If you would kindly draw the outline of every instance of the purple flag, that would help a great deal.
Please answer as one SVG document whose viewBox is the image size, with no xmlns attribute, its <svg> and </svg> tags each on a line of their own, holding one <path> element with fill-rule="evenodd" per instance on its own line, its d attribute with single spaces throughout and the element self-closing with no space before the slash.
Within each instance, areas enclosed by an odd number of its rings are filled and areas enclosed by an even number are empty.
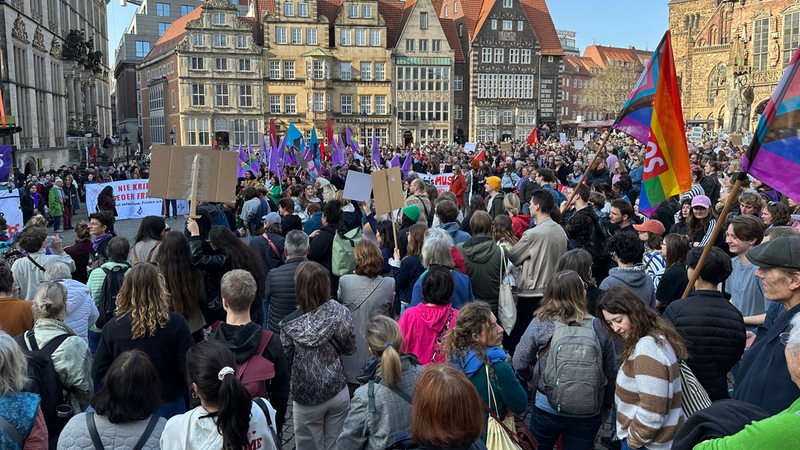
<svg viewBox="0 0 800 450">
<path fill-rule="evenodd" d="M 250 168 L 257 177 L 259 176 L 260 166 L 261 168 L 260 159 L 260 155 L 257 155 L 253 150 L 251 144 L 248 144 L 248 149 L 250 156 Z"/>
<path fill-rule="evenodd" d="M 402 173 L 403 179 L 407 178 L 408 174 L 408 173 L 411 169 L 413 161 L 412 155 L 410 151 L 406 157 L 401 167 L 401 171 Z"/>
<path fill-rule="evenodd" d="M 245 177 L 245 172 L 250 168 L 249 161 L 249 155 L 247 154 L 247 150 L 240 145 L 238 152 L 238 158 L 239 162 L 237 172 L 237 178 Z"/>
<path fill-rule="evenodd" d="M 2 145 L 0 148 L 0 181 L 7 181 L 11 173 L 12 161 L 12 149 L 11 145 Z"/>
<path fill-rule="evenodd" d="M 372 138 L 371 153 L 371 158 L 374 165 L 379 169 L 381 169 L 381 156 L 379 148 L 377 138 L 373 132 Z"/>
<path fill-rule="evenodd" d="M 399 155 L 396 154 L 391 160 L 390 163 L 390 167 L 400 167 L 401 165 Z"/>
<path fill-rule="evenodd" d="M 349 145 L 352 149 L 354 153 L 358 153 L 360 148 L 356 142 L 352 140 L 352 134 L 349 128 L 350 127 L 346 127 L 345 132 L 345 145 Z"/>
</svg>

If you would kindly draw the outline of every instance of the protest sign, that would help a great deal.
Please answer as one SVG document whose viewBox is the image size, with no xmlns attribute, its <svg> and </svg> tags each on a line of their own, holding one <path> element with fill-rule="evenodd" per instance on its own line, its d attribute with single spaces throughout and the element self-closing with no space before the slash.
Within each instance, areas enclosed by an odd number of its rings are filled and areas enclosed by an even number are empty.
<svg viewBox="0 0 800 450">
<path fill-rule="evenodd" d="M 238 154 L 234 152 L 209 149 L 196 147 L 162 146 L 154 146 L 151 156 L 151 173 L 147 196 L 155 198 L 188 199 L 192 194 L 194 178 L 196 181 L 196 200 L 200 201 L 223 202 L 234 202 L 237 179 Z"/>
<path fill-rule="evenodd" d="M 366 174 L 358 171 L 349 170 L 347 174 L 343 195 L 345 199 L 358 201 L 360 202 L 370 200 L 370 195 L 373 188 L 373 180 L 370 174 Z"/>
<path fill-rule="evenodd" d="M 452 181 L 453 175 L 452 173 L 444 173 L 436 175 L 426 174 L 421 173 L 417 175 L 419 175 L 422 180 L 429 184 L 432 184 L 436 186 L 438 192 L 441 192 L 449 190 Z"/>
<path fill-rule="evenodd" d="M 8 236 L 13 236 L 22 229 L 23 225 L 24 225 L 22 213 L 20 208 L 19 189 L 13 189 L 10 190 L 5 187 L 0 187 L 0 209 L 7 223 L 7 232 Z"/>
<path fill-rule="evenodd" d="M 90 214 L 97 211 L 97 198 L 102 189 L 108 186 L 112 187 L 115 197 L 115 205 L 117 212 L 116 220 L 135 219 L 153 215 L 158 216 L 164 216 L 163 199 L 159 198 L 152 198 L 148 196 L 148 187 L 150 180 L 146 179 L 134 179 L 98 184 L 86 184 L 86 207 Z M 183 215 L 189 213 L 188 200 L 178 200 L 176 204 L 177 208 L 177 213 Z"/>
<path fill-rule="evenodd" d="M 702 141 L 702 137 L 704 130 L 702 127 L 693 127 L 691 131 L 690 140 L 693 142 L 700 142 Z"/>
</svg>

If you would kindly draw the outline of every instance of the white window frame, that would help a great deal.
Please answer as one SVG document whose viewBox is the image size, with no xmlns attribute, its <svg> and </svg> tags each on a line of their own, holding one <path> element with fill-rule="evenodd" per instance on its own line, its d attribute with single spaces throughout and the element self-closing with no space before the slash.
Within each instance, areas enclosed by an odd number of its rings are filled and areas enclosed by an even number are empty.
<svg viewBox="0 0 800 450">
<path fill-rule="evenodd" d="M 223 26 L 226 24 L 226 20 L 225 13 L 221 12 L 213 12 L 212 15 L 212 25 L 219 26 Z"/>
<path fill-rule="evenodd" d="M 283 80 L 294 80 L 296 76 L 296 70 L 294 61 L 283 61 Z"/>
<path fill-rule="evenodd" d="M 281 61 L 277 60 L 270 60 L 268 63 L 269 79 L 276 80 L 281 78 Z"/>
<path fill-rule="evenodd" d="M 281 97 L 282 96 L 273 94 L 269 96 L 270 108 L 270 114 L 281 114 Z"/>
<path fill-rule="evenodd" d="M 370 62 L 360 62 L 360 74 L 359 79 L 362 81 L 372 81 L 372 66 Z"/>
<path fill-rule="evenodd" d="M 352 64 L 349 62 L 341 62 L 340 65 L 340 79 L 344 81 L 348 81 L 352 80 Z"/>
<path fill-rule="evenodd" d="M 284 27 L 276 27 L 275 32 L 276 45 L 277 44 L 287 44 L 287 29 Z"/>
<path fill-rule="evenodd" d="M 297 96 L 294 94 L 284 94 L 284 110 L 285 114 L 297 114 Z"/>
<path fill-rule="evenodd" d="M 239 107 L 253 107 L 254 103 L 253 102 L 253 89 L 252 85 L 247 84 L 245 85 L 240 85 L 238 91 L 239 89 Z"/>
<path fill-rule="evenodd" d="M 230 105 L 229 96 L 229 86 L 226 84 L 216 84 L 215 87 L 215 106 L 222 107 L 226 107 Z"/>
<path fill-rule="evenodd" d="M 374 65 L 374 81 L 386 81 L 386 64 L 382 62 L 375 62 Z"/>
<path fill-rule="evenodd" d="M 191 84 L 191 106 L 205 106 L 205 85 L 199 83 Z"/>
<path fill-rule="evenodd" d="M 352 30 L 350 29 L 341 29 L 340 32 L 340 44 L 343 46 L 352 46 Z"/>
<path fill-rule="evenodd" d="M 293 27 L 290 29 L 291 33 L 291 44 L 294 45 L 302 45 L 303 43 L 302 37 L 303 38 L 302 28 Z"/>
<path fill-rule="evenodd" d="M 341 115 L 353 115 L 353 108 L 352 95 L 341 95 L 340 97 Z"/>
</svg>

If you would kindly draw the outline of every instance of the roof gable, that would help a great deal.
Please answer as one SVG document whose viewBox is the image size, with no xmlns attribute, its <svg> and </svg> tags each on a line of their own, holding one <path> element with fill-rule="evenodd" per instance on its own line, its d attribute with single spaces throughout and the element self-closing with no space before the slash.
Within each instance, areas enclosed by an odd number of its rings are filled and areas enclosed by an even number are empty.
<svg viewBox="0 0 800 450">
<path fill-rule="evenodd" d="M 547 56 L 563 56 L 564 52 L 547 6 L 545 0 L 514 0 L 519 2 L 523 9 L 532 27 L 538 41 L 541 47 L 541 54 Z"/>
<path fill-rule="evenodd" d="M 198 6 L 182 17 L 174 21 L 167 29 L 162 36 L 158 39 L 145 59 L 151 59 L 172 50 L 179 43 L 185 38 L 187 25 L 190 21 L 198 19 L 202 12 L 202 7 Z"/>
<path fill-rule="evenodd" d="M 387 41 L 387 48 L 391 49 L 396 47 L 402 29 L 405 3 L 399 0 L 383 0 L 378 3 L 378 12 L 383 18 L 386 25 Z"/>
</svg>

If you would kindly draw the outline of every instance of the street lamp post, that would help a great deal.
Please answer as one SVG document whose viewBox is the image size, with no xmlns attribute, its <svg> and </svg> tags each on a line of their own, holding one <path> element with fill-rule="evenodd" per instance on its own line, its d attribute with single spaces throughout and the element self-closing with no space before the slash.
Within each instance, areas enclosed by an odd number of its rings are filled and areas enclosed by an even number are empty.
<svg viewBox="0 0 800 450">
<path fill-rule="evenodd" d="M 176 137 L 175 127 L 173 127 L 169 133 L 169 134 L 171 141 L 171 145 L 174 146 L 175 144 L 175 135 Z"/>
<path fill-rule="evenodd" d="M 125 126 L 123 125 L 121 132 L 125 146 L 126 156 L 126 160 L 125 164 L 127 164 L 130 159 L 129 152 L 129 132 Z"/>
<path fill-rule="evenodd" d="M 367 117 L 366 111 L 362 110 L 361 114 L 362 118 L 361 123 L 361 134 L 362 146 L 365 147 L 367 146 L 367 139 L 365 133 L 366 133 L 365 128 L 366 130 L 366 115 Z"/>
</svg>

